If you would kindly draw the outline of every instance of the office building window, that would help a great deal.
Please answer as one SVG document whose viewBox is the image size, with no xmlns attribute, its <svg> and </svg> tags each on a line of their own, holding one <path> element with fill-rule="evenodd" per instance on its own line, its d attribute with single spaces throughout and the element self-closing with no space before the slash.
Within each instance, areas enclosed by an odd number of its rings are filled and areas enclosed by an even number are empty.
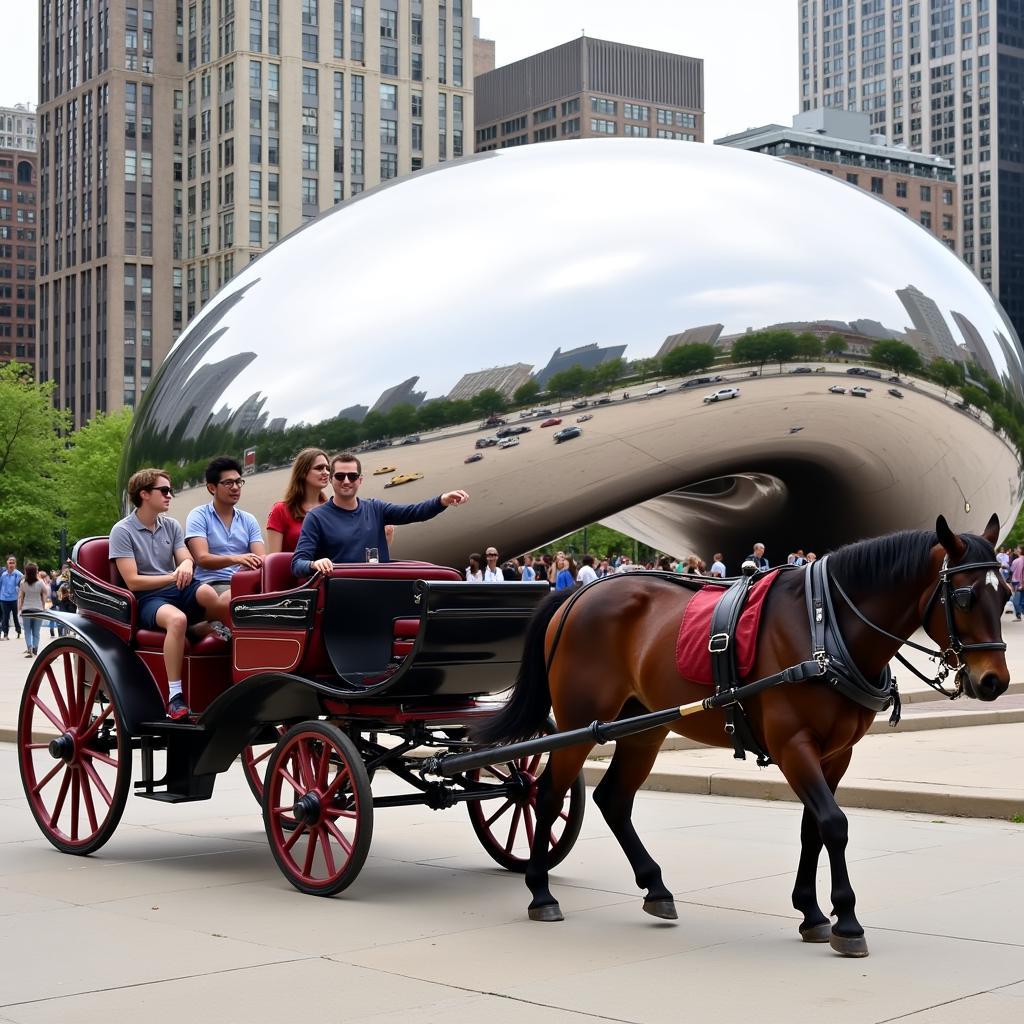
<svg viewBox="0 0 1024 1024">
<path fill-rule="evenodd" d="M 397 86 L 386 84 L 380 84 L 380 106 L 382 110 L 397 110 Z"/>
<path fill-rule="evenodd" d="M 303 177 L 302 182 L 302 201 L 304 205 L 318 205 L 318 179 L 314 178 Z"/>
<path fill-rule="evenodd" d="M 596 119 L 592 118 L 590 121 L 590 129 L 592 132 L 612 135 L 616 134 L 616 129 L 615 122 L 602 119 Z"/>
<path fill-rule="evenodd" d="M 313 97 L 318 95 L 317 82 L 318 77 L 316 68 L 311 68 L 303 67 L 302 74 L 302 89 L 303 95 Z"/>
<path fill-rule="evenodd" d="M 260 212 L 251 212 L 249 216 L 249 244 L 257 246 L 262 245 L 262 216 Z"/>
</svg>

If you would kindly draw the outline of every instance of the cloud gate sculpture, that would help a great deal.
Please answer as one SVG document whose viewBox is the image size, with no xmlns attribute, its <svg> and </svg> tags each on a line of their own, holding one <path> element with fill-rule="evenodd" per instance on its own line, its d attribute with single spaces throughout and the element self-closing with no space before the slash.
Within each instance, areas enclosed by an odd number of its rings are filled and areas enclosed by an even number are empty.
<svg viewBox="0 0 1024 1024">
<path fill-rule="evenodd" d="M 546 380 L 554 370 L 620 355 L 631 362 L 688 340 L 714 341 L 727 351 L 732 338 L 771 327 L 844 335 L 847 361 L 814 360 L 809 373 L 769 364 L 755 377 L 750 366 L 715 369 L 725 380 L 688 389 L 666 379 L 664 392 L 647 396 L 654 381 L 619 383 L 591 398 L 581 436 L 558 445 L 535 418 L 516 447 L 486 449 L 482 460 L 464 465 L 482 431 L 478 419 L 422 434 L 422 442 L 365 454 L 363 495 L 412 502 L 457 486 L 471 492 L 471 504 L 399 533 L 393 555 L 463 565 L 468 552 L 494 543 L 506 554 L 524 551 L 592 522 L 604 521 L 672 554 L 746 553 L 755 539 L 765 542 L 774 561 L 796 546 L 818 549 L 896 528 L 931 526 L 940 511 L 959 529 L 978 529 L 994 510 L 1008 529 L 1022 502 L 1019 452 L 983 413 L 954 405 L 956 395 L 919 378 L 896 399 L 886 382 L 847 376 L 846 369 L 879 338 L 897 338 L 922 352 L 977 368 L 1024 398 L 1021 344 L 999 306 L 960 260 L 924 229 L 881 200 L 833 178 L 775 158 L 719 147 L 644 140 L 589 140 L 504 150 L 470 157 L 363 194 L 332 209 L 276 245 L 232 279 L 193 320 L 161 367 L 137 411 L 122 464 L 122 482 L 140 465 L 173 465 L 256 448 L 243 505 L 261 520 L 285 487 L 288 465 L 262 463 L 268 439 L 301 425 L 321 425 L 306 436 L 328 438 L 339 414 L 358 424 L 369 411 L 467 393 L 487 382 Z M 385 492 L 378 465 L 423 477 Z M 199 486 L 176 500 L 175 515 L 208 498 Z M 739 386 L 739 400 L 704 403 L 710 391 Z M 872 387 L 864 398 L 827 390 L 860 382 Z M 566 400 L 562 425 L 577 420 Z"/>
</svg>

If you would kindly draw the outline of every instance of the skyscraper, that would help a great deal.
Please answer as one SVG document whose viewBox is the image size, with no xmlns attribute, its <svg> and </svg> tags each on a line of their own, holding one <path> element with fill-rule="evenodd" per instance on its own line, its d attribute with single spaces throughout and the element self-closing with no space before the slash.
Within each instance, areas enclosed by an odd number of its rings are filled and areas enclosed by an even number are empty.
<svg viewBox="0 0 1024 1024">
<path fill-rule="evenodd" d="M 1024 325 L 1024 113 L 1019 85 L 1024 67 L 1024 11 L 1017 0 L 799 0 L 801 61 L 799 82 L 801 110 L 830 107 L 869 112 L 874 133 L 885 135 L 891 144 L 946 157 L 956 165 L 961 187 L 961 249 L 965 260 L 1002 303 L 1019 331 Z"/>
<path fill-rule="evenodd" d="M 472 124 L 471 0 L 102 0 L 42 5 L 41 18 L 40 104 L 41 222 L 40 226 L 39 377 L 58 381 L 57 399 L 81 424 L 96 412 L 135 404 L 181 329 L 223 283 L 270 244 L 330 206 L 390 178 L 463 154 L 466 124 Z"/>
</svg>

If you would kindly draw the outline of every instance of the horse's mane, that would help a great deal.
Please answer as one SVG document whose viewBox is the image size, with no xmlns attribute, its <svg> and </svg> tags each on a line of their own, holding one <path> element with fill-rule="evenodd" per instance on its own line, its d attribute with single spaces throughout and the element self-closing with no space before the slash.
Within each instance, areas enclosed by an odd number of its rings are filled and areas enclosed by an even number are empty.
<svg viewBox="0 0 1024 1024">
<path fill-rule="evenodd" d="M 938 540 L 935 531 L 908 530 L 848 544 L 831 553 L 829 561 L 832 570 L 846 586 L 852 587 L 877 585 L 880 581 L 895 586 L 910 582 L 919 576 Z M 994 561 L 994 551 L 991 545 L 981 537 L 967 533 L 959 535 L 968 548 L 962 561 Z"/>
</svg>

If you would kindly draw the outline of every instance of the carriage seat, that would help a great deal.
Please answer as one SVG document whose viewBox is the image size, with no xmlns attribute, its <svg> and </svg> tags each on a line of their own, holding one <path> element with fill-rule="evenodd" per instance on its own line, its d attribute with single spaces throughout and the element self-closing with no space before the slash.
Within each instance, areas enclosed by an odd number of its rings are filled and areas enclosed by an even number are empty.
<svg viewBox="0 0 1024 1024">
<path fill-rule="evenodd" d="M 114 561 L 109 556 L 109 542 L 107 537 L 96 537 L 80 542 L 74 555 L 74 560 L 82 570 L 109 586 L 130 602 L 130 631 L 129 642 L 138 649 L 162 651 L 166 633 L 162 630 L 151 630 L 139 627 L 137 623 L 137 604 L 135 596 L 127 589 Z M 228 643 L 210 634 L 198 640 L 186 639 L 185 655 L 211 655 L 226 654 Z M 88 618 L 104 618 L 83 608 L 79 610 Z"/>
</svg>

